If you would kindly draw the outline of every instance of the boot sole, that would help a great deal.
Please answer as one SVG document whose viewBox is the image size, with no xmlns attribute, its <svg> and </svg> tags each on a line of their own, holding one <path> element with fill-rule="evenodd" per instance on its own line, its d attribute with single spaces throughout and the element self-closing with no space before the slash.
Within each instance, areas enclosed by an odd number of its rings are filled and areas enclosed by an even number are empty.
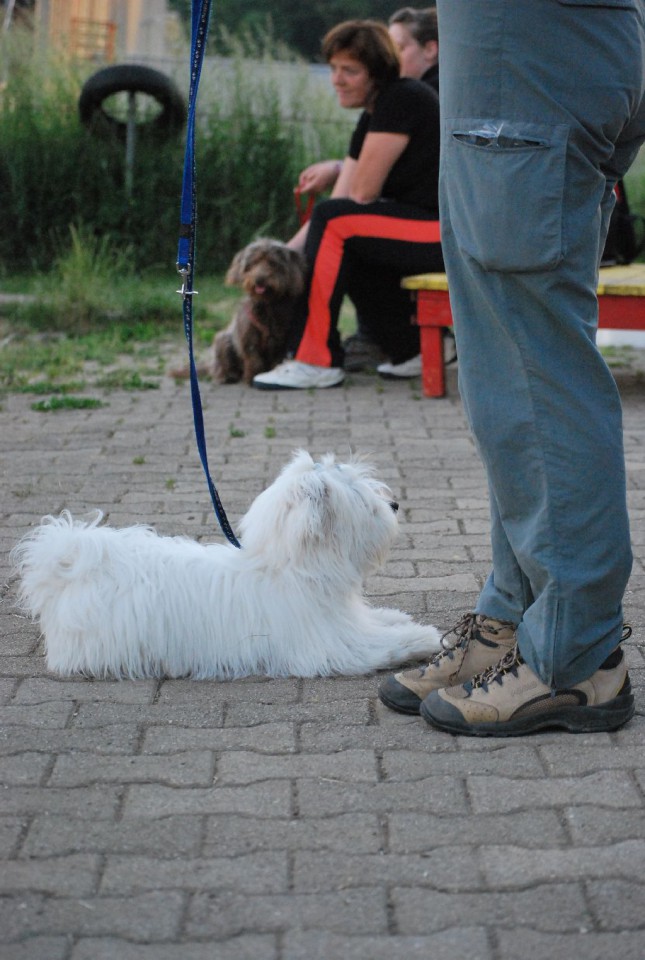
<svg viewBox="0 0 645 960">
<path fill-rule="evenodd" d="M 446 708 L 443 717 L 433 716 L 422 702 L 419 714 L 432 726 L 443 731 L 456 734 L 484 737 L 506 737 L 526 735 L 549 729 L 562 729 L 572 733 L 610 732 L 619 729 L 631 719 L 635 711 L 633 694 L 620 696 L 600 706 L 590 707 L 583 706 L 563 708 L 548 715 L 517 718 L 502 722 L 492 723 L 471 724 L 466 721 L 458 709 L 448 704 L 442 704 Z"/>
<path fill-rule="evenodd" d="M 418 716 L 422 702 L 420 698 L 416 707 L 404 705 L 396 701 L 389 698 L 380 691 L 378 691 L 379 698 L 384 705 L 390 709 L 401 714 L 413 716 Z"/>
</svg>

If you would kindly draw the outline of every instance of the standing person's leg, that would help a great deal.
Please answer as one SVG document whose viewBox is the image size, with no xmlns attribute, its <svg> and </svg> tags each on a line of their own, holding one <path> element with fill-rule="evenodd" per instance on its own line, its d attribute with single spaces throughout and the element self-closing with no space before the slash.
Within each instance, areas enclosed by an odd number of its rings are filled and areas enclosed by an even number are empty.
<svg viewBox="0 0 645 960">
<path fill-rule="evenodd" d="M 628 684 L 620 656 L 608 657 L 622 640 L 622 598 L 631 566 L 620 403 L 614 380 L 595 346 L 597 264 L 604 241 L 608 180 L 615 176 L 615 146 L 630 128 L 632 150 L 645 136 L 643 57 L 645 38 L 642 0 L 619 4 L 561 2 L 554 0 L 439 0 L 442 58 L 442 231 L 460 361 L 460 386 L 467 414 L 488 472 L 493 512 L 493 570 L 477 607 L 491 616 L 512 620 L 526 604 L 516 635 L 527 668 L 514 661 L 473 689 L 460 688 L 429 696 L 425 717 L 440 724 L 443 710 L 462 732 L 475 732 L 463 718 L 527 709 L 519 694 L 524 683 L 532 712 L 560 707 L 550 692 L 577 685 L 570 698 L 592 724 L 618 725 L 630 716 Z M 491 688 L 508 692 L 513 704 L 482 705 Z M 519 732 L 507 718 L 488 725 L 494 730 Z M 626 684 L 612 692 L 613 672 Z M 579 728 L 567 713 L 565 727 Z M 525 674 L 536 675 L 532 689 Z"/>
<path fill-rule="evenodd" d="M 439 0 L 442 58 L 442 239 L 458 342 L 461 396 L 490 479 L 493 569 L 478 601 L 477 615 L 516 625 L 521 652 L 548 688 L 574 683 L 591 675 L 622 638 L 622 598 L 631 563 L 626 505 L 620 404 L 614 381 L 593 344 L 597 320 L 596 270 L 609 218 L 612 183 L 625 172 L 645 134 L 641 48 L 643 43 L 642 0 L 609 9 L 603 4 L 579 6 L 544 0 Z M 450 648 L 446 685 L 464 683 L 464 664 L 495 657 L 495 650 L 468 634 L 458 645 L 459 657 Z M 436 687 L 436 670 L 425 669 L 421 679 L 402 674 L 385 682 L 402 709 L 410 698 L 404 687 L 420 692 L 427 679 Z M 574 79 L 567 68 L 571 57 L 578 66 Z"/>
</svg>

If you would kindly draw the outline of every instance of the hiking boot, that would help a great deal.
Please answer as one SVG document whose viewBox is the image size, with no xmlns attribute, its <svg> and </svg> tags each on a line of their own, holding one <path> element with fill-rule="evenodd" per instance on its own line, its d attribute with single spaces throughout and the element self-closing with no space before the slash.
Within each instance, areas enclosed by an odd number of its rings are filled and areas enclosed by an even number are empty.
<svg viewBox="0 0 645 960">
<path fill-rule="evenodd" d="M 504 737 L 528 734 L 548 728 L 561 728 L 573 733 L 586 733 L 616 730 L 627 722 L 634 714 L 634 702 L 622 648 L 617 648 L 590 678 L 568 688 L 554 690 L 543 683 L 524 662 L 515 645 L 497 664 L 462 685 L 433 691 L 424 700 L 420 709 L 421 716 L 434 727 L 447 732 L 472 736 L 487 736 Z"/>
<path fill-rule="evenodd" d="M 501 621 L 479 614 L 469 613 L 441 637 L 442 649 L 434 654 L 427 666 L 398 673 L 387 678 L 381 685 L 378 692 L 380 700 L 391 709 L 405 714 L 417 714 L 422 701 L 431 691 L 459 684 L 499 661 L 500 657 L 514 645 L 515 627 L 512 623 Z"/>
</svg>

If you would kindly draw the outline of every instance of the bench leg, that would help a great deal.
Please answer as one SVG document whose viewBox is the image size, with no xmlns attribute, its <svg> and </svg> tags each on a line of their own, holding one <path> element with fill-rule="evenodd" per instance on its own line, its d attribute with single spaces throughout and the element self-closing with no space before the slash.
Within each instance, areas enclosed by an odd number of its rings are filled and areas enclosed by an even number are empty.
<svg viewBox="0 0 645 960">
<path fill-rule="evenodd" d="M 420 341 L 422 361 L 422 384 L 424 395 L 431 397 L 443 397 L 445 393 L 445 376 L 443 346 L 443 328 L 438 326 L 420 326 Z"/>
</svg>

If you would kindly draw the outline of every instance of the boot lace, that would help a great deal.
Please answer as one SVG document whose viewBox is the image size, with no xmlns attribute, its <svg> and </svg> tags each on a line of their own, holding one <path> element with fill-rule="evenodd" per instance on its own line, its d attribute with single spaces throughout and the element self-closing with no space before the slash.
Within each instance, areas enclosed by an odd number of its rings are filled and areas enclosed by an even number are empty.
<svg viewBox="0 0 645 960">
<path fill-rule="evenodd" d="M 474 636 L 476 628 L 476 613 L 468 613 L 461 618 L 457 623 L 442 635 L 440 639 L 441 649 L 431 656 L 428 666 L 438 663 L 446 657 L 453 658 L 455 650 L 462 647 L 466 647 Z"/>
<path fill-rule="evenodd" d="M 517 677 L 518 667 L 524 662 L 516 644 L 502 658 L 498 663 L 475 676 L 471 680 L 464 684 L 464 688 L 471 692 L 475 689 L 481 689 L 486 692 L 490 684 L 495 682 L 501 685 L 506 674 L 510 673 Z"/>
</svg>

